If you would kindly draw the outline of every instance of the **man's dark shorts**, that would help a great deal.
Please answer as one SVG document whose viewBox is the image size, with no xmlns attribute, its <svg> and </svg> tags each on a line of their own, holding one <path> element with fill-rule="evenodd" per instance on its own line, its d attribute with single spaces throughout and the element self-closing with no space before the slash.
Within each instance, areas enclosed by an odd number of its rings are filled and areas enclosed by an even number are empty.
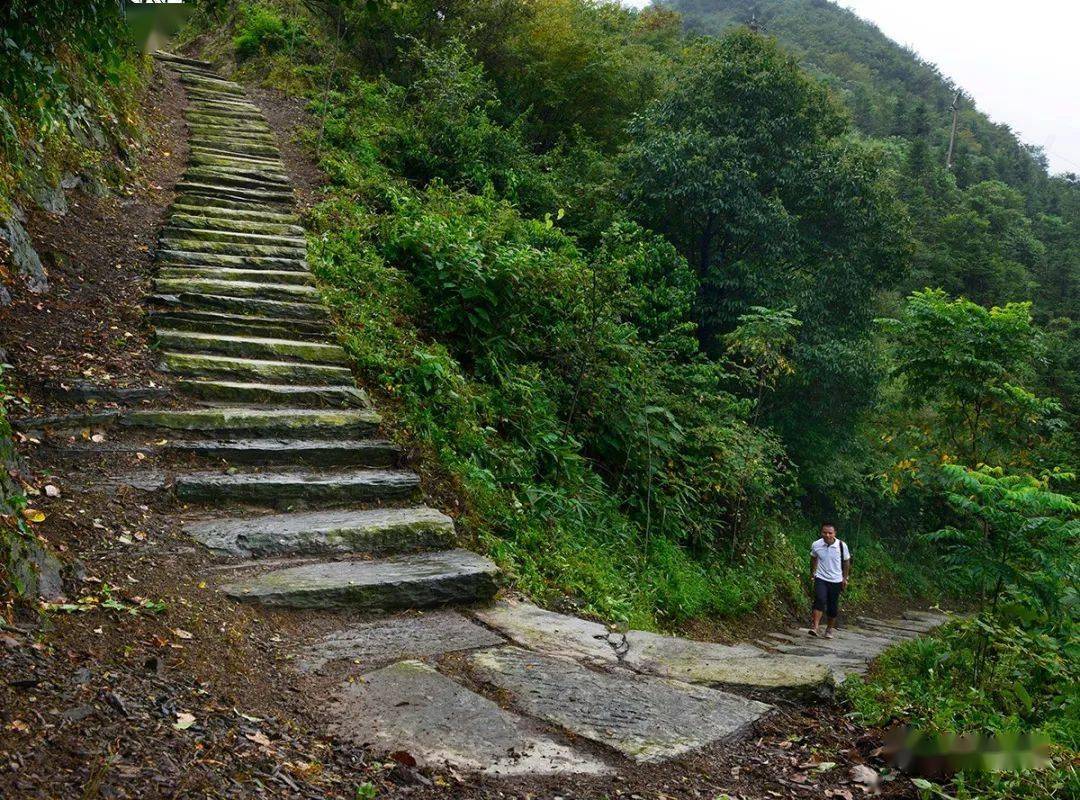
<svg viewBox="0 0 1080 800">
<path fill-rule="evenodd" d="M 838 615 L 838 604 L 842 586 L 842 582 L 829 582 L 815 577 L 814 582 L 814 599 L 813 610 L 824 611 L 827 617 L 834 618 Z"/>
</svg>

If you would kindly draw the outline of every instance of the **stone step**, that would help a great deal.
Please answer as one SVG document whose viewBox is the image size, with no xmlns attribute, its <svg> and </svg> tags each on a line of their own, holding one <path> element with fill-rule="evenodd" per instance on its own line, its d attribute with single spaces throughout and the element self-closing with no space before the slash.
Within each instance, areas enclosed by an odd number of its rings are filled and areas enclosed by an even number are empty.
<svg viewBox="0 0 1080 800">
<path fill-rule="evenodd" d="M 254 201 L 270 204 L 291 204 L 294 199 L 291 191 L 282 191 L 224 186 L 217 183 L 208 183 L 193 181 L 181 180 L 176 185 L 177 191 L 198 196 L 211 196 L 227 200 Z"/>
<path fill-rule="evenodd" d="M 613 771 L 601 761 L 545 734 L 535 722 L 505 710 L 496 703 L 464 687 L 418 660 L 400 661 L 365 675 L 363 679 L 343 683 L 337 690 L 331 712 L 336 724 L 329 731 L 342 741 L 373 748 L 380 755 L 407 751 L 420 766 L 437 771 L 449 766 L 460 771 L 482 771 L 485 775 L 502 777 L 523 776 L 532 779 L 559 775 L 564 786 L 569 775 L 602 775 Z M 565 790 L 525 796 L 568 797 L 580 795 Z"/>
<path fill-rule="evenodd" d="M 317 466 L 390 467 L 396 465 L 401 455 L 400 450 L 389 441 L 376 439 L 353 440 L 336 438 L 332 440 L 312 439 L 265 438 L 261 439 L 189 440 L 170 443 L 169 448 L 177 452 L 237 465 L 262 466 Z"/>
<path fill-rule="evenodd" d="M 211 241 L 197 239 L 161 238 L 160 243 L 163 251 L 177 251 L 191 253 L 209 253 L 219 255 L 231 255 L 244 257 L 263 256 L 302 260 L 306 255 L 306 247 Z"/>
<path fill-rule="evenodd" d="M 288 225 L 298 227 L 298 218 L 295 214 L 267 211 L 257 211 L 246 209 L 234 209 L 226 207 L 219 207 L 199 205 L 189 205 L 176 201 L 171 208 L 174 214 L 178 213 L 193 217 L 224 221 L 239 221 L 255 223 L 264 223 Z"/>
<path fill-rule="evenodd" d="M 640 675 L 624 670 L 596 672 L 574 661 L 537 654 L 515 647 L 481 650 L 468 660 L 473 672 L 482 681 L 507 693 L 513 704 L 523 712 L 615 750 L 638 763 L 654 763 L 669 760 L 716 742 L 746 736 L 755 722 L 772 708 L 767 705 L 738 695 L 676 681 Z"/>
<path fill-rule="evenodd" d="M 209 109 L 189 109 L 184 115 L 186 120 L 193 124 L 202 124 L 226 126 L 234 126 L 239 130 L 253 130 L 268 133 L 271 129 L 262 116 L 253 112 L 228 112 Z"/>
<path fill-rule="evenodd" d="M 191 134 L 195 137 L 213 138 L 218 137 L 233 142 L 249 142 L 265 144 L 272 144 L 276 141 L 272 132 L 239 129 L 230 125 L 215 125 L 203 123 L 189 123 Z"/>
<path fill-rule="evenodd" d="M 224 97 L 218 98 L 189 98 L 189 107 L 211 107 L 234 108 L 257 112 L 261 114 L 259 107 L 248 98 Z"/>
<path fill-rule="evenodd" d="M 219 353 L 241 357 L 282 361 L 296 360 L 316 364 L 349 364 L 349 359 L 344 350 L 337 344 L 289 339 L 280 339 L 261 337 L 248 337 L 158 329 L 155 337 L 162 347 L 172 352 Z"/>
<path fill-rule="evenodd" d="M 352 409 L 326 410 L 321 409 L 217 407 L 188 409 L 147 409 L 133 410 L 120 415 L 117 422 L 127 427 L 214 434 L 219 437 L 246 436 L 289 436 L 311 438 L 325 436 L 344 437 L 369 437 L 376 433 L 380 420 L 377 413 L 369 409 Z"/>
<path fill-rule="evenodd" d="M 488 559 L 464 550 L 450 550 L 371 561 L 342 561 L 319 563 L 279 570 L 222 587 L 224 592 L 235 599 L 256 602 L 270 606 L 301 608 L 343 608 L 371 612 L 410 608 L 420 609 L 456 604 L 480 603 L 489 600 L 496 592 L 497 566 Z"/>
<path fill-rule="evenodd" d="M 165 371 L 182 376 L 217 379 L 228 381 L 247 381 L 308 386 L 353 386 L 352 373 L 345 367 L 297 362 L 265 360 L 206 354 L 170 352 L 162 352 L 160 367 Z"/>
<path fill-rule="evenodd" d="M 253 221 L 210 215 L 174 212 L 169 219 L 169 225 L 177 229 L 185 229 L 257 234 L 267 236 L 278 236 L 291 237 L 303 240 L 304 229 L 299 225 L 264 221 Z"/>
<path fill-rule="evenodd" d="M 244 174 L 216 167 L 204 166 L 194 166 L 185 171 L 184 179 L 188 181 L 199 181 L 210 184 L 231 188 L 239 188 L 257 190 L 276 191 L 291 190 L 291 185 L 288 179 L 283 173 L 271 174 L 267 171 L 249 170 Z"/>
<path fill-rule="evenodd" d="M 191 162 L 198 165 L 228 167 L 261 168 L 286 174 L 284 170 L 284 165 L 277 159 L 252 156 L 244 156 L 217 151 L 204 148 L 196 148 L 191 151 L 190 156 Z"/>
<path fill-rule="evenodd" d="M 203 137 L 194 136 L 189 141 L 189 146 L 193 149 L 205 149 L 228 154 L 249 155 L 276 159 L 280 158 L 280 151 L 276 146 L 246 142 L 236 142 L 228 140 L 227 137 L 213 137 L 209 136 Z"/>
<path fill-rule="evenodd" d="M 326 511 L 218 519 L 186 524 L 184 529 L 187 534 L 218 554 L 246 558 L 288 555 L 325 555 L 363 553 L 379 555 L 449 548 L 453 546 L 454 524 L 451 518 L 434 509 L 423 507 Z"/>
<path fill-rule="evenodd" d="M 191 72 L 183 72 L 180 76 L 180 82 L 186 86 L 199 87 L 200 91 L 210 91 L 222 94 L 243 96 L 243 89 L 238 83 L 220 78 L 213 78 L 195 74 Z"/>
<path fill-rule="evenodd" d="M 203 193 L 178 194 L 176 202 L 185 205 L 194 205 L 205 213 L 214 209 L 226 209 L 263 213 L 290 214 L 292 209 L 279 203 L 271 203 L 259 201 L 239 200 L 214 196 Z"/>
<path fill-rule="evenodd" d="M 212 311 L 244 316 L 251 316 L 278 319 L 296 319 L 306 321 L 328 321 L 329 313 L 323 305 L 316 303 L 302 303 L 199 293 L 182 292 L 174 295 L 165 294 L 152 296 L 151 300 L 163 308 L 178 310 Z"/>
<path fill-rule="evenodd" d="M 212 64 L 207 61 L 191 58 L 172 53 L 168 51 L 158 49 L 152 54 L 155 59 L 173 64 L 182 65 L 199 68 L 212 69 Z"/>
<path fill-rule="evenodd" d="M 282 166 L 272 165 L 260 165 L 238 162 L 216 164 L 196 163 L 184 173 L 189 178 L 196 178 L 226 176 L 255 181 L 262 185 L 272 185 L 276 186 L 291 185 L 289 177 Z"/>
<path fill-rule="evenodd" d="M 213 267 L 197 267 L 185 265 L 181 267 L 165 267 L 159 270 L 158 277 L 164 279 L 211 279 L 282 283 L 301 285 L 314 285 L 314 278 L 309 272 L 297 271 L 250 270 Z"/>
<path fill-rule="evenodd" d="M 196 293 L 232 297 L 255 298 L 314 303 L 319 301 L 318 291 L 314 287 L 308 286 L 254 282 L 204 279 L 154 279 L 153 284 L 156 292 L 167 294 Z"/>
<path fill-rule="evenodd" d="M 282 508 L 298 504 L 343 505 L 409 499 L 419 487 L 419 478 L 414 472 L 403 470 L 377 469 L 359 469 L 337 472 L 294 470 L 220 473 L 216 472 L 187 473 L 176 478 L 175 491 L 178 498 L 190 502 L 230 502 Z"/>
<path fill-rule="evenodd" d="M 231 254 L 212 253 L 181 250 L 162 249 L 158 251 L 158 259 L 160 263 L 166 263 L 170 266 L 194 267 L 199 266 L 213 266 L 225 268 L 237 268 L 308 271 L 305 259 L 292 257 L 286 258 L 275 256 L 242 256 Z"/>
<path fill-rule="evenodd" d="M 246 107 L 208 102 L 195 102 L 188 105 L 187 116 L 206 117 L 224 121 L 234 120 L 242 122 L 253 121 L 265 123 L 265 118 L 258 108 L 250 104 Z"/>
<path fill-rule="evenodd" d="M 158 327 L 208 333 L 214 332 L 229 335 L 247 335 L 274 338 L 288 338 L 319 339 L 332 335 L 330 326 L 325 323 L 283 319 L 274 319 L 205 311 L 183 310 L 151 310 L 149 314 L 151 322 Z"/>
<path fill-rule="evenodd" d="M 176 390 L 188 396 L 204 401 L 218 403 L 253 404 L 275 406 L 344 408 L 370 408 L 370 401 L 362 390 L 352 386 L 312 386 L 281 384 L 247 383 L 241 381 L 180 379 L 175 382 Z"/>
<path fill-rule="evenodd" d="M 175 227 L 175 216 L 161 234 L 163 239 L 197 240 L 215 242 L 229 242 L 245 244 L 260 244 L 306 250 L 307 241 L 301 236 L 286 236 L 282 235 L 231 230 L 220 230 L 192 227 Z"/>
</svg>

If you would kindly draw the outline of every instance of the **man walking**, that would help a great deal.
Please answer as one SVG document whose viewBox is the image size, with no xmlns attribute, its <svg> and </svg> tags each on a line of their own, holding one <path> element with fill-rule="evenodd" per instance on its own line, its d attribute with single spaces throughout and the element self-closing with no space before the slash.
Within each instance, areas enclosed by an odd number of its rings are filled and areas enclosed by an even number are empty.
<svg viewBox="0 0 1080 800">
<path fill-rule="evenodd" d="M 811 545 L 811 570 L 814 587 L 814 599 L 811 625 L 808 632 L 811 636 L 817 636 L 822 614 L 826 614 L 827 626 L 824 637 L 830 639 L 834 637 L 835 622 L 838 615 L 839 595 L 847 588 L 850 568 L 850 551 L 845 543 L 837 539 L 835 527 L 829 523 L 821 526 L 821 537 Z"/>
</svg>

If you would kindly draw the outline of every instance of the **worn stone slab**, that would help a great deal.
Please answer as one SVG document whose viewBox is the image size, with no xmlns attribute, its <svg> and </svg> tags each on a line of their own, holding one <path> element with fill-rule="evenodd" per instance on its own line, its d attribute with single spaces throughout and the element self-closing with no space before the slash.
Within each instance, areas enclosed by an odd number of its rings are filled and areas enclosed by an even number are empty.
<svg viewBox="0 0 1080 800">
<path fill-rule="evenodd" d="M 256 298 L 241 298 L 210 294 L 182 292 L 174 295 L 156 295 L 150 298 L 162 308 L 182 310 L 211 311 L 247 316 L 263 317 L 273 319 L 298 319 L 310 322 L 327 322 L 329 317 L 326 307 L 318 303 L 297 303 Z"/>
<path fill-rule="evenodd" d="M 215 241 L 188 238 L 162 237 L 161 246 L 164 252 L 176 251 L 248 257 L 275 257 L 291 259 L 303 259 L 306 254 L 306 246 L 288 245 L 276 245 Z"/>
<path fill-rule="evenodd" d="M 307 262 L 301 257 L 247 256 L 178 250 L 162 250 L 158 252 L 158 262 L 175 267 L 215 267 L 235 269 L 249 269 L 309 272 Z"/>
<path fill-rule="evenodd" d="M 619 659 L 615 646 L 622 642 L 621 635 L 612 633 L 602 624 L 572 616 L 552 612 L 523 601 L 504 600 L 486 609 L 475 610 L 474 615 L 485 624 L 497 630 L 516 643 L 532 650 L 553 655 L 573 657 L 587 662 L 601 664 L 617 664 Z"/>
<path fill-rule="evenodd" d="M 241 187 L 226 187 L 219 184 L 199 181 L 180 180 L 176 185 L 176 191 L 200 195 L 209 195 L 229 199 L 267 202 L 274 204 L 291 204 L 295 198 L 290 191 L 239 188 Z M 262 142 L 252 141 L 254 145 Z"/>
<path fill-rule="evenodd" d="M 213 433 L 220 436 L 254 434 L 264 435 L 289 434 L 300 436 L 329 435 L 343 437 L 369 435 L 377 429 L 380 419 L 377 413 L 368 409 L 315 409 L 222 407 L 218 408 L 132 410 L 118 417 L 120 424 L 131 427 L 154 428 L 182 431 Z"/>
<path fill-rule="evenodd" d="M 422 614 L 408 613 L 366 623 L 352 625 L 327 635 L 307 646 L 301 651 L 298 666 L 304 671 L 316 671 L 332 661 L 347 661 L 365 671 L 405 659 L 418 659 L 453 652 L 478 649 L 502 645 L 505 640 L 455 611 L 430 611 Z"/>
<path fill-rule="evenodd" d="M 884 620 L 868 617 L 859 617 L 858 622 L 863 625 L 873 628 L 888 630 L 894 630 L 903 633 L 908 633 L 914 635 L 924 634 L 932 630 L 934 626 L 930 624 L 900 619 Z"/>
<path fill-rule="evenodd" d="M 621 661 L 624 665 L 637 671 L 692 683 L 732 685 L 799 692 L 827 689 L 833 680 L 827 665 L 797 656 L 780 656 L 746 644 L 728 646 L 632 630 L 626 633 L 627 649 Z"/>
<path fill-rule="evenodd" d="M 294 321 L 204 311 L 173 308 L 168 310 L 151 310 L 149 315 L 152 323 L 159 328 L 207 333 L 275 338 L 330 339 L 331 333 L 327 323 Z"/>
<path fill-rule="evenodd" d="M 161 352 L 160 368 L 168 372 L 194 377 L 252 380 L 260 382 L 305 385 L 350 386 L 354 383 L 351 373 L 346 367 L 332 365 L 244 358 L 223 355 L 167 352 Z"/>
<path fill-rule="evenodd" d="M 204 204 L 188 204 L 179 199 L 172 206 L 173 211 L 197 218 L 206 218 L 216 220 L 235 220 L 259 223 L 270 223 L 297 226 L 299 220 L 295 214 L 277 211 L 267 210 L 235 209 L 226 207 L 208 206 Z"/>
<path fill-rule="evenodd" d="M 314 277 L 310 273 L 300 270 L 274 270 L 227 268 L 212 266 L 201 266 L 189 264 L 175 265 L 163 264 L 157 274 L 158 278 L 172 280 L 199 280 L 203 279 L 220 280 L 235 280 L 253 282 L 269 282 L 277 284 L 315 285 Z"/>
<path fill-rule="evenodd" d="M 163 347 L 171 351 L 211 352 L 242 357 L 283 361 L 293 359 L 316 364 L 346 364 L 350 361 L 344 350 L 338 345 L 324 342 L 215 334 L 159 329 L 156 333 L 156 339 Z"/>
<path fill-rule="evenodd" d="M 638 675 L 626 670 L 607 673 L 590 670 L 575 661 L 551 657 L 513 647 L 484 650 L 470 657 L 470 664 L 477 677 L 510 694 L 513 705 L 528 714 L 609 747 L 638 762 L 663 762 L 715 742 L 745 735 L 770 706 L 729 693 L 667 679 Z"/>
<path fill-rule="evenodd" d="M 220 280 L 200 278 L 168 279 L 160 278 L 153 281 L 155 292 L 167 294 L 195 293 L 231 297 L 240 297 L 301 302 L 319 302 L 319 291 L 312 286 L 267 283 L 232 280 Z"/>
<path fill-rule="evenodd" d="M 268 145 L 249 142 L 234 142 L 223 138 L 210 136 L 192 136 L 188 144 L 193 148 L 198 147 L 219 150 L 232 153 L 263 156 L 264 157 L 280 157 L 280 150 L 274 145 Z"/>
<path fill-rule="evenodd" d="M 293 237 L 303 237 L 303 229 L 296 224 L 268 221 L 250 220 L 203 214 L 173 212 L 168 223 L 175 228 L 209 231 L 224 231 Z"/>
<path fill-rule="evenodd" d="M 193 239 L 211 241 L 279 245 L 295 248 L 306 248 L 306 239 L 299 237 L 274 233 L 266 233 L 231 229 L 176 226 L 171 219 L 169 225 L 163 231 L 164 237 L 176 239 Z"/>
<path fill-rule="evenodd" d="M 452 547 L 454 535 L 454 520 L 434 509 L 424 507 L 323 511 L 208 520 L 185 525 L 185 532 L 218 554 L 242 557 L 257 557 L 286 554 L 327 555 L 361 552 L 380 555 Z"/>
<path fill-rule="evenodd" d="M 381 752 L 407 751 L 423 766 L 431 768 L 449 767 L 501 776 L 538 776 L 576 773 L 597 775 L 610 771 L 604 764 L 546 736 L 531 722 L 504 710 L 491 701 L 463 687 L 418 661 L 403 661 L 369 674 L 361 681 L 343 684 L 330 711 L 333 720 L 332 732 L 359 745 L 369 745 Z"/>
<path fill-rule="evenodd" d="M 174 385 L 176 389 L 186 395 L 205 401 L 300 407 L 309 406 L 335 408 L 366 408 L 371 405 L 364 391 L 351 386 L 314 386 L 279 384 L 270 384 L 188 379 L 178 379 Z"/>
<path fill-rule="evenodd" d="M 353 440 L 340 438 L 326 439 L 261 438 L 256 439 L 200 440 L 183 440 L 171 442 L 167 447 L 174 452 L 235 464 L 264 466 L 271 465 L 339 466 L 386 467 L 394 465 L 400 457 L 400 450 L 389 441 L 376 439 Z"/>
<path fill-rule="evenodd" d="M 369 561 L 344 561 L 322 562 L 273 571 L 251 579 L 223 586 L 222 591 L 234 598 L 270 606 L 300 608 L 347 608 L 369 612 L 405 609 L 421 609 L 488 601 L 495 593 L 498 568 L 490 560 L 466 550 L 450 550 Z"/>
<path fill-rule="evenodd" d="M 340 472 L 319 472 L 303 470 L 269 470 L 247 473 L 192 472 L 176 477 L 175 491 L 178 498 L 191 502 L 234 502 L 283 507 L 299 502 L 306 503 L 345 504 L 404 499 L 413 495 L 419 486 L 418 476 L 411 471 L 383 469 L 353 469 Z"/>
</svg>

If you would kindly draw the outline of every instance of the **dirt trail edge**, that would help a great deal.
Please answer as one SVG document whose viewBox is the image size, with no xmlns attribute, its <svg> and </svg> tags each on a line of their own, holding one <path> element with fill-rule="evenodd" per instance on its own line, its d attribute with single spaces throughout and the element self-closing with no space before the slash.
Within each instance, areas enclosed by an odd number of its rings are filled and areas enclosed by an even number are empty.
<svg viewBox="0 0 1080 800">
<path fill-rule="evenodd" d="M 101 498 L 103 506 L 71 510 L 93 529 L 115 527 L 118 540 L 132 546 L 160 539 L 160 546 L 123 562 L 122 577 L 83 576 L 93 589 L 64 606 L 74 615 L 116 612 L 133 618 L 125 635 L 89 628 L 122 650 L 128 666 L 94 675 L 103 654 L 76 637 L 66 652 L 71 674 L 56 675 L 59 648 L 10 643 L 20 684 L 57 709 L 5 711 L 6 737 L 38 734 L 39 749 L 66 748 L 69 780 L 46 776 L 43 753 L 0 738 L 0 776 L 29 797 L 81 781 L 85 796 L 350 797 L 367 780 L 417 797 L 596 796 L 655 793 L 691 797 L 722 791 L 753 797 L 809 794 L 848 798 L 860 779 L 836 763 L 859 766 L 876 738 L 838 718 L 827 702 L 834 687 L 895 642 L 920 635 L 945 621 L 945 616 L 916 611 L 893 619 L 861 619 L 828 640 L 787 629 L 753 644 L 723 645 L 606 626 L 508 598 L 498 599 L 498 567 L 482 555 L 456 548 L 453 519 L 420 501 L 420 480 L 380 431 L 381 418 L 356 384 L 307 264 L 305 235 L 274 132 L 240 85 L 219 76 L 208 62 L 159 52 L 186 90 L 190 157 L 161 237 L 149 303 L 159 364 L 173 390 L 170 402 L 118 409 L 106 416 L 22 420 L 21 429 L 60 458 L 89 465 L 72 471 L 72 490 Z M 197 630 L 181 628 L 152 592 L 180 576 L 187 587 L 173 600 Z M 80 721 L 109 716 L 111 746 L 79 745 Z M 898 780 L 885 794 L 902 797 L 909 790 Z M 128 657 L 145 659 L 137 676 Z"/>
</svg>

